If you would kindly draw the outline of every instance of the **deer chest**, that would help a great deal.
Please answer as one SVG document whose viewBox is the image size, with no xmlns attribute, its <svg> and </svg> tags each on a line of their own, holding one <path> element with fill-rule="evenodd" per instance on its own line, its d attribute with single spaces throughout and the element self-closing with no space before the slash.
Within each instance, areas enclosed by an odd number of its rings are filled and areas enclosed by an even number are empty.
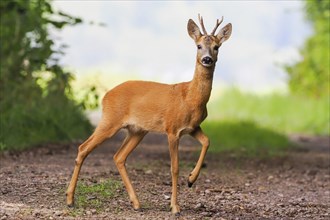
<svg viewBox="0 0 330 220">
<path fill-rule="evenodd" d="M 182 118 L 181 119 L 177 119 L 182 123 L 180 127 L 181 127 L 180 132 L 182 134 L 190 133 L 191 132 L 203 122 L 207 116 L 207 109 L 205 108 L 202 109 L 196 109 L 192 111 L 191 111 Z"/>
</svg>

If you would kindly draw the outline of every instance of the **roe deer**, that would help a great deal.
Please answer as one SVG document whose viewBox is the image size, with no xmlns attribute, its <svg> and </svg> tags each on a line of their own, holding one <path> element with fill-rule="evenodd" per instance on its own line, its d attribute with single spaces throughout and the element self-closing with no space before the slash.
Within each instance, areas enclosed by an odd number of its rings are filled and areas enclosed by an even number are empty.
<svg viewBox="0 0 330 220">
<path fill-rule="evenodd" d="M 67 205 L 72 206 L 74 201 L 74 194 L 79 173 L 83 162 L 87 155 L 106 139 L 117 133 L 117 131 L 123 128 L 128 130 L 127 136 L 122 145 L 113 157 L 116 165 L 123 181 L 134 209 L 140 209 L 140 204 L 135 191 L 130 181 L 125 167 L 125 163 L 128 156 L 135 148 L 143 138 L 149 131 L 167 133 L 171 162 L 172 187 L 171 206 L 171 210 L 173 214 L 179 214 L 180 210 L 177 201 L 177 186 L 179 170 L 178 161 L 179 161 L 178 148 L 179 140 L 182 135 L 188 134 L 195 138 L 201 143 L 202 147 L 200 155 L 196 165 L 188 177 L 188 186 L 191 187 L 198 177 L 205 155 L 209 146 L 209 139 L 203 132 L 200 126 L 201 122 L 207 117 L 207 112 L 206 105 L 209 99 L 212 87 L 213 76 L 219 48 L 231 35 L 232 27 L 230 23 L 225 26 L 216 35 L 215 32 L 222 21 L 217 20 L 216 25 L 209 36 L 207 33 L 204 26 L 202 17 L 198 17 L 203 31 L 203 35 L 199 28 L 193 20 L 189 19 L 187 27 L 190 37 L 195 41 L 197 48 L 197 54 L 195 70 L 193 78 L 190 82 L 185 82 L 171 85 L 145 81 L 129 81 L 119 85 L 106 93 L 102 102 L 102 118 L 94 132 L 79 148 L 71 181 L 67 190 Z"/>
</svg>

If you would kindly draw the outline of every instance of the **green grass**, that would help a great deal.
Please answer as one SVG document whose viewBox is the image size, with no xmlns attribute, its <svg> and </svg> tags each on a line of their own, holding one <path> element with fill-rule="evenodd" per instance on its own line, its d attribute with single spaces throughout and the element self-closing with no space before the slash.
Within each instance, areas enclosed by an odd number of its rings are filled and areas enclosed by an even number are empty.
<svg viewBox="0 0 330 220">
<path fill-rule="evenodd" d="M 112 199 L 120 194 L 117 190 L 122 188 L 122 182 L 115 180 L 105 180 L 95 184 L 87 184 L 82 182 L 78 182 L 75 194 L 75 204 L 74 209 L 69 210 L 69 214 L 72 216 L 79 216 L 84 214 L 86 208 L 90 210 L 95 209 L 97 213 L 108 208 L 108 201 Z"/>
<path fill-rule="evenodd" d="M 329 113 L 329 97 L 324 97 L 317 99 L 281 94 L 258 95 L 246 93 L 243 93 L 236 89 L 230 89 L 222 94 L 219 98 L 209 103 L 208 107 L 209 113 L 208 120 L 202 124 L 204 130 L 211 140 L 210 152 L 229 152 L 241 156 L 251 156 L 264 157 L 284 154 L 289 147 L 293 145 L 288 139 L 288 135 L 295 133 L 315 135 L 329 135 L 330 120 Z"/>
<path fill-rule="evenodd" d="M 231 121 L 246 121 L 254 123 L 259 126 L 281 133 L 287 134 L 294 133 L 299 133 L 317 135 L 330 135 L 329 96 L 325 96 L 318 99 L 315 99 L 290 95 L 279 94 L 259 95 L 243 93 L 235 89 L 230 89 L 222 94 L 219 98 L 208 105 L 209 115 L 209 119 Z"/>
<path fill-rule="evenodd" d="M 201 125 L 205 133 L 209 136 L 211 144 L 209 150 L 211 152 L 225 152 L 233 154 L 237 156 L 258 157 L 262 158 L 272 156 L 279 156 L 285 154 L 285 151 L 289 148 L 291 144 L 288 139 L 286 135 L 279 133 L 267 128 L 261 127 L 256 124 L 252 122 L 244 121 L 240 122 L 236 121 L 207 121 Z"/>
</svg>

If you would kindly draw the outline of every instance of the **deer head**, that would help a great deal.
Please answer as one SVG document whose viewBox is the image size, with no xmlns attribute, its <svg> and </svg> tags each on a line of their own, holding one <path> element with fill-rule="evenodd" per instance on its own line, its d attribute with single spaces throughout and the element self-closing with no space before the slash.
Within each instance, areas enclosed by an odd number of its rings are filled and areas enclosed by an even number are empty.
<svg viewBox="0 0 330 220">
<path fill-rule="evenodd" d="M 215 35 L 216 30 L 223 21 L 223 16 L 220 22 L 217 18 L 216 25 L 210 35 L 208 35 L 203 22 L 203 18 L 199 15 L 199 20 L 203 33 L 201 33 L 200 29 L 192 19 L 189 19 L 187 27 L 190 37 L 195 41 L 197 48 L 197 62 L 203 66 L 207 68 L 214 67 L 217 60 L 218 51 L 223 42 L 225 42 L 230 37 L 232 30 L 232 26 L 230 22 L 224 27 Z"/>
</svg>

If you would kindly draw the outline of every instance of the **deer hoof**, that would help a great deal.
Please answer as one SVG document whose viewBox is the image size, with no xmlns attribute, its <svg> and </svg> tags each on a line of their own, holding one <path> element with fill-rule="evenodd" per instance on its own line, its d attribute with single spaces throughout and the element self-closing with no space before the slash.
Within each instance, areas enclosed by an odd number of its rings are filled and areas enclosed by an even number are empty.
<svg viewBox="0 0 330 220">
<path fill-rule="evenodd" d="M 190 182 L 188 179 L 188 187 L 191 188 L 193 184 L 193 182 Z"/>
<path fill-rule="evenodd" d="M 171 209 L 172 215 L 177 216 L 181 215 L 180 214 L 180 209 L 178 205 L 175 205 L 171 207 Z"/>
<path fill-rule="evenodd" d="M 140 208 L 134 208 L 134 211 L 138 212 L 142 212 L 143 211 L 142 208 L 138 207 Z"/>
<path fill-rule="evenodd" d="M 180 212 L 178 212 L 173 215 L 176 217 L 180 217 Z"/>
<path fill-rule="evenodd" d="M 136 211 L 140 211 L 141 210 L 140 203 L 137 201 L 132 202 L 133 204 L 133 209 Z"/>
<path fill-rule="evenodd" d="M 69 208 L 73 208 L 74 207 L 74 203 L 69 203 L 71 204 L 67 204 L 68 209 Z"/>
</svg>

